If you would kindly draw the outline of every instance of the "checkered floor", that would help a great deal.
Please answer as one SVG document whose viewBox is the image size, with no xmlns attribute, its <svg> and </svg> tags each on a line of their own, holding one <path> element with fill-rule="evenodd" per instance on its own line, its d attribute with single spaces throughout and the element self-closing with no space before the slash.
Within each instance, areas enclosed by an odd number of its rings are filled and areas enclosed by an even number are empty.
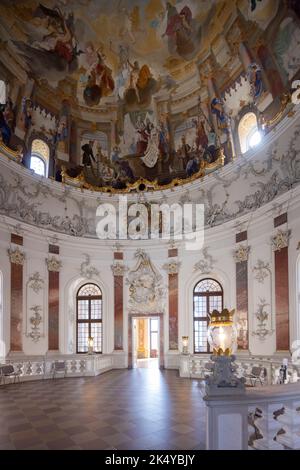
<svg viewBox="0 0 300 470">
<path fill-rule="evenodd" d="M 11 384 L 0 387 L 0 449 L 116 449 L 120 450 L 147 449 L 153 450 L 158 449 L 177 450 L 204 449 L 205 435 L 205 408 L 198 381 L 178 378 L 178 371 L 164 370 L 142 369 L 112 371 L 94 378 L 71 378 Z"/>
</svg>

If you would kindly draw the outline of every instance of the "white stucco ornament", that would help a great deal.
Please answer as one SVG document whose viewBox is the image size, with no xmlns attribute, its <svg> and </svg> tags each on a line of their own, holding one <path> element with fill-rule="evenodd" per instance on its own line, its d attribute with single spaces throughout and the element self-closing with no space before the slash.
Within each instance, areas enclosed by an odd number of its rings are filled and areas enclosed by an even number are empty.
<svg viewBox="0 0 300 470">
<path fill-rule="evenodd" d="M 25 258 L 25 253 L 23 252 L 17 247 L 16 249 L 8 249 L 8 253 L 10 260 L 10 262 L 15 264 L 22 265 L 24 264 Z"/>
<path fill-rule="evenodd" d="M 137 259 L 137 265 L 129 273 L 126 282 L 129 287 L 129 309 L 131 313 L 162 313 L 165 309 L 165 300 L 166 290 L 163 284 L 162 277 L 161 275 L 153 265 L 148 255 L 142 250 L 137 250 L 135 256 Z"/>
<path fill-rule="evenodd" d="M 234 258 L 236 263 L 244 262 L 248 260 L 249 254 L 251 249 L 250 246 L 247 246 L 241 245 L 234 251 L 233 256 Z"/>
<path fill-rule="evenodd" d="M 48 271 L 52 272 L 56 272 L 60 271 L 61 265 L 62 267 L 62 262 L 57 258 L 53 256 L 46 259 L 46 263 L 47 265 Z"/>
<path fill-rule="evenodd" d="M 289 242 L 291 235 L 291 230 L 278 230 L 278 231 L 271 239 L 272 247 L 273 251 L 280 251 L 280 250 L 289 246 Z"/>
</svg>

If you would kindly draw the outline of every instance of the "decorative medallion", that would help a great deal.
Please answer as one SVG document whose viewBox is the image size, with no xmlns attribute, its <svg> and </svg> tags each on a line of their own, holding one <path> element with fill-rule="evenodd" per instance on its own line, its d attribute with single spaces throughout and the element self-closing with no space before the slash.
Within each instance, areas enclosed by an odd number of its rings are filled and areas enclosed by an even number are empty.
<svg viewBox="0 0 300 470">
<path fill-rule="evenodd" d="M 39 272 L 35 272 L 34 274 L 30 276 L 29 281 L 29 286 L 34 292 L 38 294 L 41 289 L 43 289 L 44 281 L 40 276 L 40 274 Z"/>
<path fill-rule="evenodd" d="M 90 279 L 95 276 L 99 276 L 99 272 L 96 267 L 92 266 L 90 260 L 90 255 L 85 253 L 84 255 L 86 259 L 80 266 L 80 272 L 81 276 L 86 277 L 84 278 Z"/>
<path fill-rule="evenodd" d="M 203 249 L 203 258 L 194 265 L 194 270 L 195 272 L 199 271 L 202 274 L 209 274 L 213 269 L 216 262 L 213 258 L 208 252 L 208 247 Z"/>
<path fill-rule="evenodd" d="M 30 317 L 29 321 L 31 325 L 31 331 L 27 336 L 31 338 L 34 342 L 38 342 L 41 336 L 40 327 L 41 322 L 42 324 L 42 317 L 40 313 L 39 312 L 43 309 L 39 306 L 34 306 L 29 309 L 35 313 Z"/>
</svg>

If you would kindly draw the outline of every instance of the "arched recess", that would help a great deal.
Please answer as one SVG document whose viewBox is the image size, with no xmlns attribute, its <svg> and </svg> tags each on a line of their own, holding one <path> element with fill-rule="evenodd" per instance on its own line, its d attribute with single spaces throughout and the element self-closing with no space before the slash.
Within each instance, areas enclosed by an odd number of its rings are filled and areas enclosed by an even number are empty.
<svg viewBox="0 0 300 470">
<path fill-rule="evenodd" d="M 255 147 L 260 143 L 262 137 L 259 129 L 257 117 L 253 111 L 249 111 L 244 114 L 241 118 L 238 125 L 238 134 L 240 147 L 243 154 Z"/>
<path fill-rule="evenodd" d="M 86 284 L 96 284 L 100 289 L 102 293 L 102 353 L 104 354 L 109 352 L 109 346 L 113 340 L 109 337 L 110 333 L 113 335 L 113 323 L 109 324 L 108 304 L 110 298 L 108 286 L 97 276 L 93 276 L 92 278 L 88 279 L 81 276 L 79 277 L 76 276 L 67 283 L 63 291 L 64 297 L 63 305 L 64 305 L 63 313 L 60 320 L 60 331 L 63 336 L 62 341 L 64 354 L 76 354 L 76 325 L 77 327 L 76 319 L 77 293 L 80 288 Z"/>
<path fill-rule="evenodd" d="M 184 291 L 185 299 L 184 307 L 185 314 L 185 318 L 183 319 L 184 325 L 181 325 L 180 336 L 180 340 L 183 335 L 189 335 L 189 351 L 192 355 L 194 350 L 193 343 L 193 334 L 194 330 L 193 317 L 193 299 L 194 289 L 197 283 L 208 278 L 216 280 L 223 288 L 223 308 L 233 309 L 235 305 L 235 285 L 228 275 L 228 274 L 220 270 L 214 270 L 210 272 L 203 274 L 196 272 L 189 278 L 185 285 Z"/>
<path fill-rule="evenodd" d="M 30 163 L 30 168 L 37 174 L 48 178 L 49 165 L 50 155 L 50 149 L 48 144 L 43 140 L 39 138 L 36 138 L 32 140 L 31 146 Z"/>
</svg>

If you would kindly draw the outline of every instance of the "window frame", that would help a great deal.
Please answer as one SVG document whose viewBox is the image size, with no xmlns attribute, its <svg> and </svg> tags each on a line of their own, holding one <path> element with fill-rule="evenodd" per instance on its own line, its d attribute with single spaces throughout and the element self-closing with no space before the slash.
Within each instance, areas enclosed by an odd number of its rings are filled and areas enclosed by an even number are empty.
<svg viewBox="0 0 300 470">
<path fill-rule="evenodd" d="M 103 346 L 103 297 L 101 288 L 97 284 L 93 282 L 88 282 L 79 287 L 77 291 L 76 298 L 76 354 L 88 354 L 88 347 L 86 351 L 78 351 L 78 325 L 84 323 L 88 323 L 88 338 L 91 337 L 91 325 L 94 323 L 101 323 L 101 351 L 93 351 L 94 354 L 102 354 Z M 101 319 L 91 319 L 91 300 L 101 300 Z M 80 300 L 88 300 L 88 319 L 78 319 L 78 308 Z M 80 291 L 87 285 L 92 285 L 96 287 L 100 290 L 101 295 L 79 295 Z"/>
<path fill-rule="evenodd" d="M 207 339 L 207 346 L 206 351 L 196 351 L 195 330 L 195 325 L 196 321 L 199 322 L 206 322 L 207 328 L 209 324 L 209 309 L 210 304 L 209 297 L 221 297 L 221 301 L 222 309 L 224 308 L 224 293 L 223 288 L 220 282 L 215 279 L 211 278 L 204 278 L 197 282 L 194 287 L 193 292 L 193 354 L 207 354 L 211 353 L 209 344 Z M 195 297 L 206 297 L 206 316 L 202 317 L 195 317 Z M 220 288 L 218 291 L 214 291 L 196 292 L 196 288 L 204 281 L 212 281 L 216 283 Z"/>
<path fill-rule="evenodd" d="M 48 178 L 49 171 L 49 167 L 51 150 L 49 145 L 47 141 L 42 138 L 38 136 L 35 136 L 32 140 L 30 144 L 30 152 L 29 169 L 33 171 L 34 171 L 31 167 L 31 159 L 32 157 L 37 158 L 43 161 L 45 170 L 44 175 L 40 175 L 40 174 L 34 172 L 34 174 Z M 42 142 L 43 146 L 45 147 L 45 151 L 46 153 L 44 154 L 35 148 L 35 142 Z"/>
</svg>

